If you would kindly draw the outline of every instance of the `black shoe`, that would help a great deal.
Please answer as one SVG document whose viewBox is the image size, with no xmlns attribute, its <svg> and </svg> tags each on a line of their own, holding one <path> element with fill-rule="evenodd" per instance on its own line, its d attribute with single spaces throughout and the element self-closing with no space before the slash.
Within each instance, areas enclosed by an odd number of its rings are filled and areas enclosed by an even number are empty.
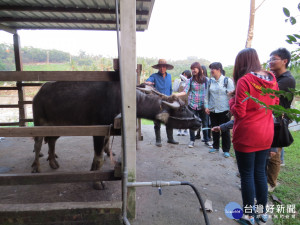
<svg viewBox="0 0 300 225">
<path fill-rule="evenodd" d="M 197 135 L 196 134 L 195 139 L 200 139 L 201 138 L 200 134 L 199 136 Z"/>
<path fill-rule="evenodd" d="M 166 141 L 171 144 L 179 144 L 179 142 L 178 142 L 173 139 Z"/>
</svg>

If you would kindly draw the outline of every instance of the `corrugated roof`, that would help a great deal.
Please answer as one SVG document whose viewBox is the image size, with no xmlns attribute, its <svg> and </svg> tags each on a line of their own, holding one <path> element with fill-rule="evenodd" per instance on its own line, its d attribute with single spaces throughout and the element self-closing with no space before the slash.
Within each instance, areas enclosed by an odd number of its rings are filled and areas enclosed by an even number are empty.
<svg viewBox="0 0 300 225">
<path fill-rule="evenodd" d="M 0 29 L 49 29 L 80 30 L 116 30 L 115 0 L 0 0 Z M 145 31 L 148 27 L 154 3 L 155 0 L 136 0 L 136 31 Z"/>
</svg>

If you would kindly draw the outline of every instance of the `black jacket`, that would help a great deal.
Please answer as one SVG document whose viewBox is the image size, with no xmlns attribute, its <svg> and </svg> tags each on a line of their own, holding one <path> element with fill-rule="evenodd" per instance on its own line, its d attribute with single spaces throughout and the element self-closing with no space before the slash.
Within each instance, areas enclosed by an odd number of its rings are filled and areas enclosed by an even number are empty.
<svg viewBox="0 0 300 225">
<path fill-rule="evenodd" d="M 288 88 L 296 89 L 295 88 L 296 83 L 294 78 L 291 74 L 290 71 L 286 71 L 286 72 L 281 75 L 282 76 L 276 77 L 278 83 L 279 89 L 280 90 L 289 91 Z M 279 104 L 285 108 L 290 108 L 291 104 L 293 99 L 289 101 L 288 99 L 283 96 L 280 97 L 280 102 Z"/>
</svg>

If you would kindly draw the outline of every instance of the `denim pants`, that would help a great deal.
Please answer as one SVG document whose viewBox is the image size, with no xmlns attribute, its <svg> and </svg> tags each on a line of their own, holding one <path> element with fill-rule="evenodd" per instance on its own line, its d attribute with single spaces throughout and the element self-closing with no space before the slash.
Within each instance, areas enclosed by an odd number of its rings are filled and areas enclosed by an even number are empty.
<svg viewBox="0 0 300 225">
<path fill-rule="evenodd" d="M 207 114 L 206 114 L 204 109 L 200 110 L 193 110 L 193 109 L 189 107 L 190 110 L 197 116 L 201 119 L 202 123 L 202 127 L 204 128 L 208 127 L 208 123 Z M 208 142 L 209 141 L 208 134 L 208 130 L 202 130 L 203 134 L 204 142 Z M 189 130 L 190 136 L 190 141 L 195 141 L 195 132 L 191 130 Z"/>
<path fill-rule="evenodd" d="M 270 150 L 255 151 L 257 152 L 246 153 L 235 151 L 239 173 L 241 178 L 241 188 L 243 204 L 244 214 L 252 215 L 255 211 L 251 210 L 254 205 L 254 198 L 256 197 L 257 202 L 256 205 L 263 206 L 263 212 L 266 213 L 266 207 L 268 196 L 268 191 L 266 169 L 266 164 L 267 156 Z"/>
</svg>

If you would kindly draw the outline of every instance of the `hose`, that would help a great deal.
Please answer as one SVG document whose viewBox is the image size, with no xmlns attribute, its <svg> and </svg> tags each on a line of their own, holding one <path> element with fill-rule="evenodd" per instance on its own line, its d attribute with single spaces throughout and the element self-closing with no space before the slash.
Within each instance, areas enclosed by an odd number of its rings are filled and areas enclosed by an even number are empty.
<svg viewBox="0 0 300 225">
<path fill-rule="evenodd" d="M 166 186 L 170 186 L 185 185 L 189 185 L 194 191 L 199 201 L 204 217 L 206 225 L 210 225 L 208 217 L 206 212 L 204 203 L 200 195 L 200 194 L 194 185 L 188 182 L 184 181 L 183 182 L 177 181 L 154 181 L 150 182 L 129 182 L 127 183 L 127 187 L 138 187 L 147 186 L 158 187 L 159 193 L 161 196 L 162 192 L 161 187 Z"/>
<path fill-rule="evenodd" d="M 194 185 L 188 182 L 181 182 L 181 185 L 189 185 L 194 191 L 198 199 L 201 206 L 205 221 L 206 225 L 209 225 L 210 224 L 209 221 L 208 217 L 206 212 L 204 203 L 200 195 L 200 194 Z"/>
</svg>

